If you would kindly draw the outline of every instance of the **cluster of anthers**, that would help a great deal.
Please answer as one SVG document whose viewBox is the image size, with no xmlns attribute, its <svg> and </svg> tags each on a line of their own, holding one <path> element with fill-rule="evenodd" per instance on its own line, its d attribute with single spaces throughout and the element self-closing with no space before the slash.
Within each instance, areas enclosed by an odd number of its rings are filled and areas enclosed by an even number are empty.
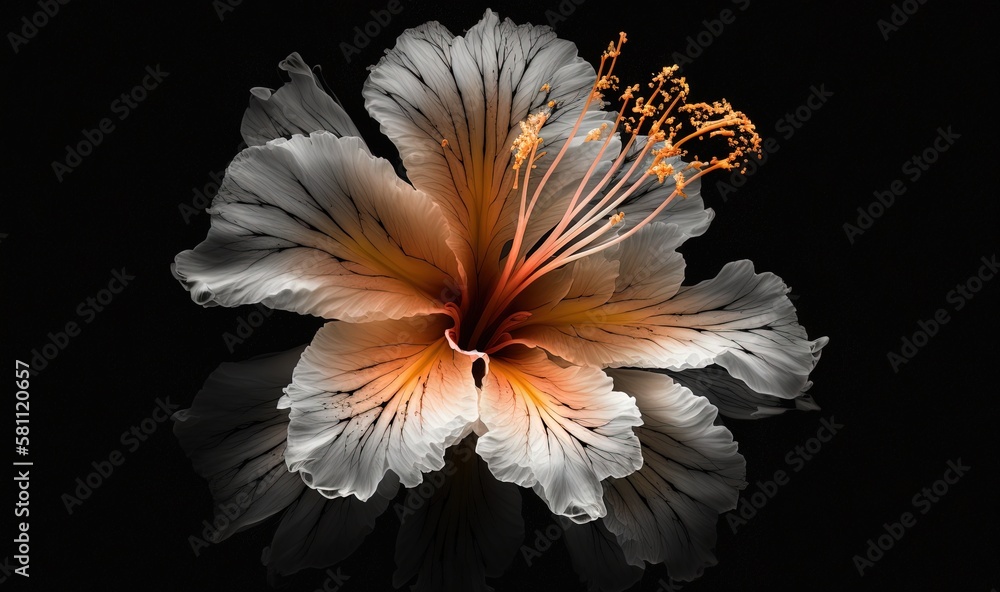
<svg viewBox="0 0 1000 592">
<path fill-rule="evenodd" d="M 517 229 L 501 277 L 472 336 L 473 344 L 493 325 L 486 353 L 514 343 L 506 331 L 512 322 L 493 323 L 523 290 L 546 273 L 624 241 L 657 217 L 676 197 L 685 198 L 684 188 L 695 180 L 715 170 L 742 169 L 752 154 L 760 152 L 760 138 L 748 117 L 724 100 L 711 103 L 686 103 L 690 90 L 685 78 L 677 75 L 678 66 L 663 67 L 648 84 L 649 92 L 643 96 L 637 83 L 619 90 L 619 80 L 613 71 L 627 36 L 622 32 L 617 43 L 611 43 L 602 55 L 596 79 L 572 130 L 529 198 L 529 178 L 537 160 L 545 155 L 541 131 L 558 104 L 552 101 L 520 123 L 520 133 L 511 148 L 515 178 L 513 188 L 521 190 Z M 527 222 L 547 180 L 554 173 L 591 108 L 604 108 L 604 93 L 620 91 L 621 106 L 613 123 L 606 122 L 584 134 L 584 142 L 604 140 L 599 151 L 572 198 L 562 219 L 540 244 L 521 255 Z M 614 211 L 653 176 L 661 184 L 672 177 L 675 189 L 645 218 L 614 237 L 606 236 L 624 221 L 624 213 Z M 729 154 L 704 160 L 695 155 L 689 162 L 674 157 L 688 157 L 688 143 L 715 137 L 725 138 Z M 617 132 L 628 139 L 600 182 L 591 184 L 592 178 Z M 612 187 L 608 185 L 628 161 L 629 168 Z M 547 83 L 538 90 L 546 95 L 551 89 Z M 632 148 L 641 141 L 637 156 Z M 637 176 L 639 166 L 646 168 Z"/>
</svg>

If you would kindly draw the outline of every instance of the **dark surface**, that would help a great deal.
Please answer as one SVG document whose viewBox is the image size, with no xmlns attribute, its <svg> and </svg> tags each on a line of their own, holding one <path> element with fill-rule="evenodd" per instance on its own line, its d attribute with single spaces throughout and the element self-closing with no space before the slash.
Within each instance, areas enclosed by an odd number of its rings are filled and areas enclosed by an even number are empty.
<svg viewBox="0 0 1000 592">
<path fill-rule="evenodd" d="M 764 136 L 776 137 L 780 149 L 736 192 L 722 197 L 714 177 L 705 184 L 705 198 L 718 214 L 708 234 L 685 245 L 689 282 L 710 277 L 727 261 L 747 258 L 792 285 L 800 320 L 812 336 L 830 335 L 810 391 L 824 409 L 755 422 L 727 421 L 747 459 L 750 496 L 779 469 L 790 469 L 785 456 L 814 435 L 825 417 L 845 426 L 735 535 L 724 517 L 719 521 L 718 564 L 684 590 L 990 590 L 1000 585 L 997 568 L 996 351 L 998 279 L 988 283 L 958 311 L 947 295 L 997 252 L 996 121 L 989 82 L 996 82 L 996 4 L 928 1 L 885 41 L 876 22 L 894 11 L 887 1 L 857 9 L 838 3 L 785 8 L 759 2 L 668 3 L 666 8 L 563 0 L 575 11 L 554 27 L 590 60 L 623 28 L 629 35 L 621 71 L 623 80 L 643 80 L 728 7 L 737 17 L 685 71 L 698 99 L 726 98 L 751 115 Z M 478 21 L 486 5 L 456 7 L 402 0 L 403 11 L 348 63 L 341 49 L 385 2 L 317 3 L 309 7 L 243 2 L 220 20 L 212 3 L 70 2 L 16 52 L 4 46 L 7 178 L 0 259 L 6 281 L 2 330 L 6 364 L 25 358 L 73 320 L 83 329 L 31 384 L 31 589 L 259 590 L 267 587 L 259 555 L 274 529 L 267 524 L 194 556 L 186 540 L 211 513 L 211 497 L 165 424 L 131 452 L 120 435 L 149 416 L 159 397 L 185 407 L 217 364 L 307 343 L 320 321 L 278 311 L 231 353 L 222 339 L 251 309 L 201 309 L 168 272 L 173 255 L 200 242 L 209 227 L 204 212 L 185 223 L 179 208 L 236 154 L 240 122 L 251 86 L 280 87 L 276 64 L 293 50 L 318 65 L 376 154 L 394 159 L 394 150 L 362 107 L 361 87 L 370 66 L 405 28 L 436 18 L 458 34 Z M 911 498 L 944 474 L 947 461 L 959 459 L 972 469 L 891 548 L 862 578 L 851 560 L 905 511 L 915 511 Z M 346 590 L 391 590 L 396 520 L 390 511 L 358 553 L 341 564 Z M 577 590 L 566 551 L 559 542 L 529 568 L 518 554 L 497 590 Z M 70 516 L 60 498 L 115 449 L 126 461 Z M 116 128 L 59 183 L 50 164 L 106 116 Z M 907 191 L 852 244 L 843 227 L 897 178 Z M 951 319 L 896 373 L 886 356 L 943 307 Z M 939 128 L 951 126 L 962 137 L 914 182 L 901 169 L 903 163 L 932 144 Z M 136 279 L 88 324 L 76 310 L 123 266 Z M 123 119 L 111 103 L 157 65 L 170 75 Z M 775 123 L 804 103 L 814 84 L 835 93 L 790 137 Z M 561 9 L 554 0 L 531 6 L 492 4 L 502 17 L 543 24 Z M 16 32 L 39 7 L 33 2 L 6 3 L 2 30 Z M 527 532 L 551 523 L 543 504 L 524 491 Z M 637 590 L 656 591 L 665 569 L 649 568 Z M 312 590 L 324 581 L 315 571 L 296 579 L 292 589 Z M 24 587 L 23 577 L 9 576 L 2 589 Z M 0 556 L 14 555 L 10 542 Z"/>
</svg>

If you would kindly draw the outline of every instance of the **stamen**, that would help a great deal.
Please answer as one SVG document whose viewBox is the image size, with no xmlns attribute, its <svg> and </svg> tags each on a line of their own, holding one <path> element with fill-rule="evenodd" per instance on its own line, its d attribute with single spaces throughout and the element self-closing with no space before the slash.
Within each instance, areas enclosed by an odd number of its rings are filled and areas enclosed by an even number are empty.
<svg viewBox="0 0 1000 592">
<path fill-rule="evenodd" d="M 601 124 L 599 128 L 592 129 L 585 137 L 584 142 L 589 142 L 595 140 L 600 139 L 603 132 L 607 130 L 608 126 L 606 122 Z"/>
<path fill-rule="evenodd" d="M 647 171 L 649 174 L 657 176 L 659 182 L 662 184 L 667 177 L 673 175 L 674 171 L 673 166 L 661 161 L 651 165 Z"/>
<path fill-rule="evenodd" d="M 747 163 L 751 154 L 760 152 L 760 138 L 748 117 L 724 100 L 711 103 L 685 103 L 691 90 L 684 77 L 677 76 L 678 66 L 665 67 L 654 73 L 647 87 L 652 90 L 648 96 L 637 96 L 641 86 L 635 84 L 623 87 L 620 95 L 621 107 L 613 124 L 606 122 L 584 134 L 583 142 L 605 140 L 580 183 L 560 221 L 528 257 L 520 254 L 528 220 L 543 188 L 562 160 L 594 100 L 603 108 L 605 91 L 619 89 L 619 80 L 613 71 L 627 37 L 624 32 L 602 54 L 595 81 L 575 123 L 529 200 L 527 194 L 529 173 L 539 158 L 538 148 L 543 139 L 537 137 L 551 112 L 539 111 L 520 123 L 521 133 L 511 147 L 515 176 L 513 188 L 518 188 L 519 171 L 526 160 L 529 164 L 525 176 L 514 239 L 501 275 L 482 312 L 472 337 L 474 343 L 488 326 L 496 329 L 487 344 L 487 354 L 513 343 L 508 330 L 523 320 L 515 312 L 497 325 L 496 320 L 521 292 L 546 273 L 620 243 L 654 220 L 678 196 L 686 199 L 685 189 L 694 181 L 714 170 L 729 170 Z M 662 185 L 669 177 L 674 183 L 673 191 L 649 214 L 626 231 L 609 239 L 602 238 L 624 222 L 625 212 L 612 213 L 652 178 Z M 720 138 L 729 146 L 728 154 L 703 161 L 696 155 L 690 163 L 669 162 L 689 155 L 684 145 L 695 139 Z M 585 191 L 619 129 L 630 135 L 601 180 L 584 196 Z M 646 134 L 641 148 L 629 154 L 644 128 Z M 551 86 L 546 82 L 539 91 L 549 93 Z M 620 177 L 613 187 L 607 187 L 616 174 Z M 632 161 L 627 171 L 621 174 L 626 160 Z M 687 122 L 679 122 L 677 114 L 685 114 Z M 555 101 L 548 101 L 549 110 L 556 107 Z"/>
<path fill-rule="evenodd" d="M 512 189 L 518 188 L 518 173 L 524 161 L 528 160 L 542 141 L 538 134 L 548 117 L 548 113 L 543 110 L 529 116 L 527 120 L 519 124 L 522 131 L 515 140 L 511 148 L 511 152 L 514 153 L 514 163 L 511 168 L 515 171 L 515 177 Z M 532 164 L 534 159 L 530 159 L 528 165 Z"/>
<path fill-rule="evenodd" d="M 593 100 L 600 97 L 598 86 L 611 86 L 610 72 L 612 72 L 622 45 L 627 41 L 625 32 L 620 32 L 617 47 L 612 43 L 602 55 L 595 83 L 582 108 L 574 126 L 540 182 L 532 199 L 532 204 L 538 198 L 544 185 L 556 168 L 569 147 L 572 139 L 578 131 Z M 515 235 L 515 244 L 518 250 L 512 249 L 508 256 L 508 262 L 494 292 L 487 303 L 472 335 L 473 341 L 479 338 L 486 326 L 492 320 L 496 301 L 502 296 L 514 262 L 518 257 L 520 242 L 518 238 L 522 233 L 527 221 L 523 219 L 523 207 L 526 195 L 522 194 L 522 209 L 519 213 L 518 231 Z M 522 132 L 515 141 L 511 151 L 515 154 L 514 161 L 515 178 L 512 188 L 517 189 L 519 169 L 525 158 L 525 147 L 531 138 L 530 130 L 534 129 L 535 138 L 544 120 L 535 127 L 531 127 L 531 115 L 528 120 L 520 124 Z M 606 73 L 604 68 L 609 58 L 611 62 Z M 551 100 L 548 106 L 553 107 Z M 536 146 L 538 142 L 531 142 Z"/>
</svg>

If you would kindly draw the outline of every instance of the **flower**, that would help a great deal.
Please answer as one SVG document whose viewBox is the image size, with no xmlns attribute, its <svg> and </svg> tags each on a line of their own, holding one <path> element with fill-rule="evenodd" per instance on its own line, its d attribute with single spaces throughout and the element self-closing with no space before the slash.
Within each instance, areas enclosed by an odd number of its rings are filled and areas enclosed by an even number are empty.
<svg viewBox="0 0 1000 592">
<path fill-rule="evenodd" d="M 739 168 L 761 143 L 749 119 L 726 102 L 688 103 L 689 87 L 673 66 L 655 72 L 647 87 L 621 85 L 613 72 L 626 37 L 609 46 L 596 70 L 546 27 L 518 26 L 488 11 L 479 23 L 458 38 L 434 21 L 407 31 L 372 70 L 363 90 L 367 108 L 399 151 L 409 182 L 399 179 L 386 160 L 373 156 L 341 105 L 323 91 L 297 53 L 280 64 L 292 79 L 280 90 L 255 89 L 241 128 L 248 147 L 232 163 L 209 211 L 213 222 L 205 242 L 178 255 L 172 271 L 200 305 L 236 306 L 253 303 L 328 319 L 301 356 L 277 406 L 288 411 L 286 465 L 305 485 L 328 498 L 372 498 L 388 474 L 410 488 L 444 465 L 445 450 L 475 432 L 477 452 L 498 480 L 533 488 L 554 513 L 583 524 L 602 517 L 632 564 L 667 561 L 672 573 L 691 577 L 710 559 L 716 515 L 733 507 L 746 470 L 729 431 L 715 423 L 717 410 L 753 404 L 763 414 L 782 411 L 802 396 L 825 339 L 808 340 L 780 279 L 743 261 L 726 265 L 715 278 L 684 287 L 684 259 L 676 250 L 687 238 L 704 234 L 713 216 L 699 195 L 699 179 L 713 170 Z M 724 391 L 685 383 L 685 372 L 728 370 Z M 692 143 L 705 139 L 723 148 L 723 155 L 704 159 L 688 154 Z M 606 111 L 606 97 L 620 100 L 620 109 Z M 688 544 L 697 561 L 674 552 Z"/>
</svg>

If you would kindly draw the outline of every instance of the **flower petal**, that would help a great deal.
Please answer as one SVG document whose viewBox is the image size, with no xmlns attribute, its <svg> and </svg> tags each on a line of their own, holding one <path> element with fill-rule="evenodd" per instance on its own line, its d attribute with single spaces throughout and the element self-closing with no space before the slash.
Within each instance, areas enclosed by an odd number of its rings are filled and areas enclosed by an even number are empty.
<svg viewBox="0 0 1000 592">
<path fill-rule="evenodd" d="M 353 324 L 334 321 L 326 324 L 306 350 L 279 405 L 291 408 L 287 456 L 288 469 L 301 472 L 305 483 L 327 497 L 354 495 L 367 501 L 388 469 L 396 473 L 407 488 L 422 483 L 422 473 L 442 468 L 445 448 L 467 433 L 478 416 L 471 358 L 452 350 L 443 335 L 452 320 L 442 314 L 400 320 Z"/>
<path fill-rule="evenodd" d="M 794 399 L 781 398 L 755 392 L 742 381 L 732 376 L 722 368 L 714 366 L 703 368 L 691 369 L 680 371 L 660 371 L 687 388 L 697 395 L 705 397 L 717 408 L 722 416 L 735 419 L 751 420 L 769 417 L 793 410 L 813 411 L 821 409 L 811 397 L 804 392 Z M 802 389 L 807 391 L 811 381 Z"/>
<path fill-rule="evenodd" d="M 263 563 L 268 566 L 269 578 L 273 582 L 280 576 L 289 575 L 308 568 L 323 568 L 334 565 L 345 559 L 355 551 L 374 528 L 376 519 L 383 513 L 398 491 L 399 483 L 395 474 L 389 472 L 379 484 L 375 495 L 367 501 L 361 501 L 352 496 L 334 499 L 328 499 L 303 484 L 301 493 L 283 515 L 270 545 L 263 553 Z"/>
<path fill-rule="evenodd" d="M 659 374 L 638 370 L 607 370 L 614 381 L 615 388 L 633 395 L 642 414 L 643 426 L 636 429 L 642 448 L 644 464 L 640 470 L 622 479 L 610 480 L 604 484 L 609 511 L 604 523 L 617 535 L 629 563 L 641 567 L 644 562 L 665 563 L 673 580 L 690 580 L 700 575 L 704 567 L 716 563 L 712 550 L 715 544 L 718 515 L 736 507 L 739 490 L 745 487 L 745 463 L 727 428 L 713 425 L 718 411 L 705 398 L 696 396 L 688 389 Z"/>
<path fill-rule="evenodd" d="M 708 360 L 725 368 L 755 391 L 783 398 L 797 398 L 810 384 L 808 377 L 818 360 L 820 352 L 829 340 L 825 336 L 809 342 L 805 329 L 798 324 L 795 309 L 786 295 L 790 290 L 776 275 L 769 273 L 754 274 L 753 263 L 745 260 L 726 264 L 716 278 L 681 289 L 660 314 L 687 318 L 679 326 L 692 328 L 697 333 L 687 336 L 692 344 L 704 350 L 703 358 L 694 364 L 703 367 Z"/>
<path fill-rule="evenodd" d="M 341 105 L 320 87 L 312 71 L 297 53 L 292 53 L 277 66 L 290 74 L 290 81 L 276 92 L 262 87 L 251 88 L 250 104 L 243 117 L 241 132 L 248 146 L 262 145 L 273 139 L 282 138 L 290 139 L 294 134 L 308 135 L 315 131 L 326 130 L 339 137 L 361 135 Z"/>
<path fill-rule="evenodd" d="M 614 250 L 589 256 L 543 276 L 522 293 L 516 302 L 519 310 L 531 311 L 533 315 L 511 332 L 515 338 L 524 339 L 576 363 L 602 366 L 615 355 L 600 338 L 604 324 L 618 320 L 617 314 L 635 307 L 632 302 L 653 303 L 669 299 L 677 292 L 684 278 L 684 258 L 674 250 L 685 237 L 677 226 L 656 222 L 641 230 Z"/>
<path fill-rule="evenodd" d="M 619 267 L 619 261 L 601 253 L 575 261 L 543 276 L 531 285 L 514 300 L 511 310 L 528 312 L 532 315 L 518 326 L 571 324 L 575 322 L 591 322 L 600 319 L 593 314 L 614 295 Z"/>
<path fill-rule="evenodd" d="M 211 209 L 212 227 L 206 240 L 194 249 L 178 254 L 173 272 L 199 304 L 231 306 L 260 302 L 271 307 L 335 319 L 355 321 L 395 318 L 441 310 L 441 296 L 451 294 L 458 263 L 445 242 L 447 233 L 438 209 L 424 195 L 397 179 L 388 161 L 370 157 L 358 138 L 338 138 L 326 131 L 246 149 L 231 165 Z"/>
<path fill-rule="evenodd" d="M 581 581 L 587 586 L 587 590 L 605 592 L 622 592 L 630 588 L 642 578 L 643 568 L 628 564 L 616 536 L 608 530 L 604 520 L 597 520 L 584 524 L 575 524 L 562 517 L 559 523 L 565 530 L 564 540 L 575 571 Z"/>
<path fill-rule="evenodd" d="M 512 484 L 496 481 L 484 462 L 475 454 L 475 436 L 470 436 L 448 450 L 444 468 L 428 476 L 426 485 L 408 491 L 404 502 L 396 505 L 397 516 L 402 520 L 396 542 L 395 556 L 397 568 L 393 575 L 393 585 L 397 590 L 417 576 L 415 584 L 409 587 L 410 592 L 434 592 L 454 590 L 464 592 L 493 592 L 485 578 L 501 576 L 524 539 L 524 526 L 521 514 L 521 496 L 518 488 Z"/>
<path fill-rule="evenodd" d="M 609 476 L 625 476 L 642 465 L 637 439 L 632 428 L 640 423 L 638 410 L 630 397 L 614 390 L 611 379 L 597 368 L 573 366 L 561 367 L 539 350 L 513 346 L 503 350 L 503 356 L 491 356 L 490 373 L 484 379 L 480 398 L 481 420 L 489 430 L 479 439 L 477 450 L 498 479 L 535 489 L 553 512 L 582 523 L 606 515 L 600 481 Z"/>
<path fill-rule="evenodd" d="M 304 348 L 300 347 L 282 353 L 259 357 L 244 362 L 223 364 L 211 374 L 189 408 L 174 413 L 174 433 L 198 474 L 207 479 L 217 510 L 227 526 L 215 532 L 217 536 L 212 542 L 218 542 L 275 514 L 291 504 L 305 487 L 298 475 L 287 471 L 283 458 L 289 415 L 275 406 Z"/>
<path fill-rule="evenodd" d="M 548 27 L 517 25 L 487 10 L 482 20 L 462 37 L 456 37 L 436 21 L 403 32 L 393 49 L 374 67 L 364 89 L 367 109 L 399 151 L 408 176 L 414 186 L 429 193 L 440 204 L 454 235 L 451 243 L 466 269 L 486 276 L 495 275 L 503 247 L 513 236 L 520 194 L 512 190 L 511 145 L 520 132 L 519 123 L 554 100 L 558 107 L 543 128 L 548 160 L 553 158 L 574 125 L 596 77 L 592 66 L 578 57 L 574 43 L 559 39 Z M 598 110 L 586 116 L 586 124 L 594 127 L 610 116 Z"/>
<path fill-rule="evenodd" d="M 718 363 L 757 392 L 785 398 L 797 398 L 808 383 L 808 377 L 827 338 L 808 341 L 805 330 L 797 322 L 795 310 L 787 296 L 788 288 L 772 273 L 755 274 L 751 261 L 728 263 L 715 278 L 677 290 L 683 271 L 683 259 L 671 250 L 669 238 L 653 251 L 641 235 L 669 231 L 676 237 L 680 231 L 675 226 L 658 224 L 644 229 L 622 244 L 621 264 L 615 293 L 607 303 L 588 314 L 586 320 L 575 317 L 547 325 L 529 325 L 511 334 L 574 363 L 610 367 L 664 367 L 675 371 Z"/>
</svg>

